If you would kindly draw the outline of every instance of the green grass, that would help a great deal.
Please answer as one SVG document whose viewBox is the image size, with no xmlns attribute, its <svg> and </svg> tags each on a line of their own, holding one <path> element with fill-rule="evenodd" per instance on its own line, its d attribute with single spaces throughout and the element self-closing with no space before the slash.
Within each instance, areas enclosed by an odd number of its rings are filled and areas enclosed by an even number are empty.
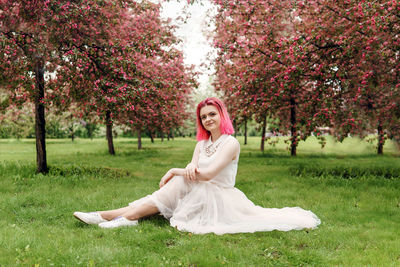
<svg viewBox="0 0 400 267">
<path fill-rule="evenodd" d="M 266 207 L 298 206 L 311 210 L 319 216 L 322 222 L 319 228 L 311 231 L 269 232 L 217 236 L 213 234 L 197 235 L 178 231 L 170 226 L 166 220 L 158 215 L 144 220 L 136 227 L 107 230 L 85 225 L 73 218 L 72 213 L 76 210 L 88 211 L 114 208 L 122 206 L 157 189 L 159 179 L 170 167 L 184 167 L 190 159 L 196 141 L 188 138 L 152 143 L 145 139 L 143 151 L 136 150 L 136 140 L 117 138 L 115 142 L 117 156 L 107 155 L 106 141 L 102 139 L 88 140 L 49 140 L 47 144 L 48 160 L 51 172 L 47 175 L 35 174 L 35 140 L 0 140 L 0 266 L 28 265 L 51 266 L 126 266 L 134 265 L 157 266 L 384 266 L 400 266 L 400 243 L 399 239 L 400 203 L 399 154 L 392 143 L 385 144 L 385 156 L 377 156 L 374 145 L 350 138 L 339 144 L 329 139 L 326 147 L 322 151 L 314 138 L 300 144 L 297 158 L 291 158 L 282 141 L 275 147 L 267 147 L 264 153 L 259 152 L 259 138 L 250 138 L 248 146 L 243 145 L 243 138 L 238 138 L 242 145 L 236 186 L 257 204 Z"/>
</svg>

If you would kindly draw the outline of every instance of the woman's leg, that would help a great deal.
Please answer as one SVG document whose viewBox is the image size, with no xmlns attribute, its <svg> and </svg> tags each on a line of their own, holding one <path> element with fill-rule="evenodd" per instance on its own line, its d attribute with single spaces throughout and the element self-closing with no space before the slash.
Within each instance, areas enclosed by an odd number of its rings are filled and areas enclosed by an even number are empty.
<svg viewBox="0 0 400 267">
<path fill-rule="evenodd" d="M 159 212 L 158 208 L 156 206 L 149 204 L 143 204 L 131 208 L 121 215 L 122 216 L 129 220 L 136 220 L 153 215 L 158 214 Z"/>
<path fill-rule="evenodd" d="M 100 211 L 98 212 L 102 218 L 109 221 L 119 216 L 120 216 L 126 212 L 130 209 L 132 209 L 132 207 L 128 206 L 126 207 L 125 207 L 117 209 L 104 211 Z"/>
<path fill-rule="evenodd" d="M 129 206 L 113 210 L 103 211 L 98 212 L 102 218 L 109 221 L 119 216 L 122 216 L 129 220 L 136 220 L 159 213 L 160 212 L 153 202 L 148 200 L 149 196 L 148 196 L 133 202 L 134 204 Z M 189 183 L 181 176 L 177 176 L 172 179 L 164 186 L 160 189 L 153 193 L 153 197 L 156 197 L 158 201 L 162 203 L 172 212 L 175 208 L 179 200 L 189 191 L 191 187 Z"/>
<path fill-rule="evenodd" d="M 102 218 L 109 221 L 119 216 L 122 216 L 129 220 L 136 220 L 159 213 L 159 210 L 155 206 L 148 204 L 141 204 L 143 205 L 133 206 L 129 206 L 113 210 L 104 211 L 100 211 L 99 213 Z"/>
</svg>

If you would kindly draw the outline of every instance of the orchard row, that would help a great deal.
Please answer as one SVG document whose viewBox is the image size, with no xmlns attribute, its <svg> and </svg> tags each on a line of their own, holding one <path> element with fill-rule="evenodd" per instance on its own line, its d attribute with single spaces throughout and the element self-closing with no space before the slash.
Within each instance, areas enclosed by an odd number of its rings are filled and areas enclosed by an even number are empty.
<svg viewBox="0 0 400 267">
<path fill-rule="evenodd" d="M 349 134 L 363 137 L 370 133 L 378 133 L 378 153 L 383 153 L 383 144 L 388 138 L 400 141 L 400 3 L 396 1 L 379 0 L 375 1 L 323 0 L 291 1 L 271 0 L 235 1 L 215 0 L 219 7 L 216 23 L 216 37 L 214 43 L 219 50 L 218 57 L 215 63 L 216 73 L 215 87 L 225 94 L 230 111 L 237 125 L 244 123 L 252 118 L 262 125 L 264 137 L 267 118 L 276 122 L 275 134 L 291 134 L 291 154 L 295 155 L 298 142 L 313 134 L 325 142 L 320 130 L 328 127 L 340 142 Z"/>
<path fill-rule="evenodd" d="M 47 166 L 45 140 L 45 107 L 58 112 L 70 112 L 79 117 L 99 117 L 107 126 L 108 147 L 111 154 L 115 154 L 112 137 L 112 125 L 116 123 L 129 126 L 139 134 L 144 129 L 161 132 L 168 132 L 171 128 L 181 125 L 188 115 L 185 110 L 189 94 L 196 83 L 193 70 L 184 65 L 182 52 L 175 48 L 179 40 L 173 34 L 173 28 L 160 17 L 160 5 L 145 1 L 117 1 L 107 0 L 53 1 L 5 0 L 0 2 L 0 88 L 6 92 L 6 98 L 2 106 L 21 106 L 28 102 L 35 103 L 35 126 L 38 172 L 47 172 Z"/>
<path fill-rule="evenodd" d="M 219 54 L 214 64 L 216 69 L 214 87 L 225 95 L 225 100 L 235 124 L 240 125 L 253 118 L 262 125 L 264 138 L 268 118 L 276 124 L 275 134 L 290 134 L 291 154 L 295 156 L 298 142 L 313 134 L 324 141 L 321 129 L 328 127 L 340 141 L 349 134 L 363 136 L 376 131 L 378 135 L 378 153 L 383 153 L 383 144 L 388 137 L 400 141 L 400 96 L 399 87 L 400 5 L 395 1 L 336 1 L 320 0 L 298 1 L 257 0 L 253 1 L 231 0 L 213 0 L 218 7 L 214 44 Z M 183 64 L 183 54 L 175 47 L 179 41 L 173 34 L 173 27 L 160 17 L 160 5 L 145 1 L 80 0 L 76 1 L 64 1 L 2 0 L 0 4 L 0 109 L 25 106 L 29 103 L 34 104 L 38 172 L 47 172 L 45 140 L 45 108 L 55 113 L 67 113 L 87 120 L 97 118 L 107 125 L 108 150 L 113 155 L 112 127 L 115 123 L 130 127 L 140 136 L 141 131 L 166 132 L 181 125 L 188 116 L 186 109 L 192 88 L 196 86 L 194 70 Z"/>
</svg>

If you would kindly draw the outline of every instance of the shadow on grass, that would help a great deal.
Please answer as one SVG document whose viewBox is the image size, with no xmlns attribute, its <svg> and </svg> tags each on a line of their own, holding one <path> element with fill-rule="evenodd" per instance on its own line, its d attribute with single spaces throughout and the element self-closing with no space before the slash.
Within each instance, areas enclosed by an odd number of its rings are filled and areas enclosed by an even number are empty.
<svg viewBox="0 0 400 267">
<path fill-rule="evenodd" d="M 391 159 L 396 158 L 400 158 L 400 154 L 387 154 L 383 155 L 371 154 L 346 154 L 326 153 L 322 154 L 316 153 L 299 154 L 295 156 L 291 156 L 289 152 L 285 153 L 281 151 L 269 151 L 261 152 L 257 150 L 253 150 L 249 151 L 248 150 L 241 152 L 241 158 L 246 157 L 266 158 L 271 159 L 294 159 L 292 160 L 301 159 L 348 159 L 346 158 L 353 159 L 383 159 L 387 158 Z"/>
<path fill-rule="evenodd" d="M 75 222 L 73 224 L 74 227 L 79 228 L 85 229 L 88 228 L 93 227 L 97 227 L 97 225 L 90 225 L 85 223 L 78 220 L 75 220 Z"/>
<path fill-rule="evenodd" d="M 162 216 L 163 215 L 158 214 L 156 215 L 150 216 L 139 220 L 142 222 L 145 222 L 152 225 L 160 227 L 164 227 L 169 226 L 169 221 Z"/>
<path fill-rule="evenodd" d="M 119 148 L 115 156 L 120 157 L 135 157 L 135 159 L 141 159 L 149 157 L 153 157 L 159 155 L 159 152 L 160 148 L 143 148 L 139 150 L 136 148 L 132 148 L 134 149 L 123 147 L 125 148 Z"/>
<path fill-rule="evenodd" d="M 157 214 L 159 215 L 155 215 L 140 219 L 140 222 L 144 222 L 153 226 L 165 228 L 163 227 L 169 227 L 169 221 L 163 217 L 164 216 Z M 75 220 L 72 226 L 79 228 L 84 228 L 97 227 L 97 225 L 90 225 L 76 219 Z"/>
<path fill-rule="evenodd" d="M 110 154 L 107 149 L 102 149 L 101 151 L 95 152 L 87 152 L 83 153 L 78 151 L 76 154 L 81 157 L 108 157 L 112 158 L 123 157 L 134 157 L 138 159 L 140 159 L 148 157 L 156 156 L 160 153 L 157 151 L 161 149 L 155 148 L 142 148 L 141 150 L 137 150 L 137 148 L 124 147 L 122 148 L 117 148 L 114 155 Z"/>
<path fill-rule="evenodd" d="M 124 169 L 115 168 L 107 167 L 87 166 L 82 164 L 80 165 L 76 164 L 72 165 L 49 165 L 49 172 L 46 174 L 38 174 L 36 171 L 36 167 L 33 163 L 27 164 L 19 162 L 2 162 L 0 165 L 0 176 L 6 176 L 17 175 L 26 179 L 33 178 L 37 178 L 45 176 L 48 177 L 71 177 L 69 176 L 78 177 L 92 177 L 115 178 L 127 177 L 131 176 L 130 172 Z"/>
<path fill-rule="evenodd" d="M 329 166 L 318 164 L 296 164 L 289 168 L 289 172 L 294 176 L 307 177 L 335 177 L 344 179 L 363 178 L 380 178 L 391 179 L 400 178 L 400 167 L 394 166 L 389 163 L 380 162 L 380 163 L 371 165 L 371 164 L 360 166 L 354 164 L 348 165 L 342 163 L 338 165 Z"/>
</svg>

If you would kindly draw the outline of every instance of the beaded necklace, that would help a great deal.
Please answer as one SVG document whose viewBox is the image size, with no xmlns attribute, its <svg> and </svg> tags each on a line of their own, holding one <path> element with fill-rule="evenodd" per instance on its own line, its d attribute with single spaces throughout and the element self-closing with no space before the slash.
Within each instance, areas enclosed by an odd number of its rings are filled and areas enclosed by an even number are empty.
<svg viewBox="0 0 400 267">
<path fill-rule="evenodd" d="M 206 142 L 204 142 L 204 150 L 207 157 L 211 157 L 217 150 L 217 149 L 225 138 L 222 137 L 224 136 L 220 136 L 213 144 L 211 141 L 211 136 L 209 140 L 211 143 L 210 145 L 206 145 Z"/>
</svg>

